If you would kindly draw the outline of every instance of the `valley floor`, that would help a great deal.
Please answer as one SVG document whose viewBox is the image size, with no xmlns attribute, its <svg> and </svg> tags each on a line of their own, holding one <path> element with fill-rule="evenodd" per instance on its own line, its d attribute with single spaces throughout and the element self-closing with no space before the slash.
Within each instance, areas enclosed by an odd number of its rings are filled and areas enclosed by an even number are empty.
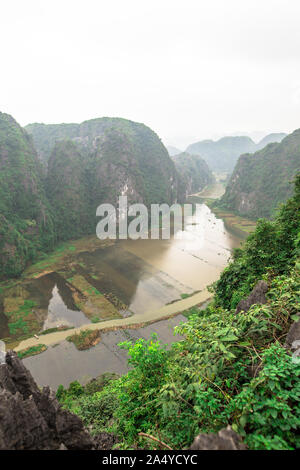
<svg viewBox="0 0 300 470">
<path fill-rule="evenodd" d="M 129 327 L 142 327 L 160 320 L 167 319 L 184 311 L 189 309 L 194 306 L 199 306 L 209 300 L 210 296 L 209 292 L 206 289 L 185 299 L 180 300 L 171 304 L 163 306 L 159 309 L 152 311 L 151 310 L 141 314 L 134 314 L 133 316 L 125 318 L 111 320 L 88 324 L 72 330 L 72 334 L 78 334 L 85 330 L 99 330 L 103 333 L 117 329 L 123 329 Z M 14 349 L 17 352 L 30 347 L 35 346 L 41 342 L 47 346 L 56 344 L 64 340 L 70 336 L 70 330 L 65 330 L 61 331 L 58 331 L 44 335 L 42 339 L 33 337 L 32 337 L 20 342 Z"/>
</svg>

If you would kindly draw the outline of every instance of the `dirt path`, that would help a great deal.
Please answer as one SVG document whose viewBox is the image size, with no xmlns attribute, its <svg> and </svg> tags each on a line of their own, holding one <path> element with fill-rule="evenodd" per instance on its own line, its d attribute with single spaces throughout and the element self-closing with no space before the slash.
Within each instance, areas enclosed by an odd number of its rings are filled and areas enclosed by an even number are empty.
<svg viewBox="0 0 300 470">
<path fill-rule="evenodd" d="M 69 336 L 86 329 L 92 330 L 97 329 L 104 331 L 113 328 L 123 328 L 127 326 L 139 325 L 147 323 L 151 323 L 158 320 L 166 319 L 176 314 L 184 311 L 196 305 L 201 304 L 209 300 L 211 296 L 207 289 L 187 298 L 162 307 L 159 309 L 152 311 L 148 311 L 142 314 L 135 314 L 131 317 L 111 320 L 89 324 L 70 330 L 59 331 L 40 336 L 39 339 L 32 337 L 21 342 L 14 349 L 16 352 L 26 348 L 34 346 L 41 343 L 47 345 L 47 346 L 59 343 L 64 340 Z"/>
</svg>

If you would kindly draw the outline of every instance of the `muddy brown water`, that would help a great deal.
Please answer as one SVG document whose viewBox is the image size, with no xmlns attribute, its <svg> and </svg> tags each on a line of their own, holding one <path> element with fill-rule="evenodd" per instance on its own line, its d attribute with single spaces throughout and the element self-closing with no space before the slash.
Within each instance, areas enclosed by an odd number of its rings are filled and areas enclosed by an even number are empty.
<svg viewBox="0 0 300 470">
<path fill-rule="evenodd" d="M 42 330 L 45 330 L 56 327 L 60 325 L 71 326 L 79 326 L 90 323 L 90 321 L 83 312 L 78 309 L 75 304 L 72 296 L 72 292 L 69 283 L 58 273 L 52 272 L 32 281 L 27 288 L 32 298 L 36 299 L 40 307 L 47 309 L 47 314 L 43 322 Z"/>
<path fill-rule="evenodd" d="M 80 253 L 80 261 L 85 265 L 85 269 L 101 278 L 93 281 L 93 285 L 101 292 L 113 292 L 126 304 L 132 313 L 142 313 L 148 310 L 152 310 L 180 298 L 181 294 L 185 293 L 189 294 L 195 291 L 201 290 L 216 280 L 221 272 L 228 262 L 232 249 L 240 245 L 240 238 L 230 232 L 225 228 L 223 220 L 217 218 L 205 204 L 199 204 L 195 213 L 186 226 L 184 231 L 179 231 L 168 240 L 123 240 L 104 250 L 99 249 L 91 253 Z"/>
<path fill-rule="evenodd" d="M 97 345 L 90 349 L 85 351 L 78 351 L 72 342 L 63 341 L 59 344 L 48 348 L 44 353 L 24 359 L 23 362 L 30 371 L 40 387 L 48 385 L 55 390 L 61 384 L 67 387 L 72 381 L 77 380 L 83 385 L 93 378 L 98 376 L 106 372 L 113 372 L 121 375 L 127 372 L 129 369 L 127 362 L 127 352 L 118 347 L 118 343 L 129 340 L 134 341 L 139 338 L 149 339 L 155 332 L 162 343 L 170 345 L 172 343 L 181 339 L 180 335 L 174 335 L 174 327 L 187 319 L 182 314 L 167 320 L 163 320 L 142 328 L 134 329 L 119 330 L 105 333 L 101 335 L 101 341 Z"/>
</svg>

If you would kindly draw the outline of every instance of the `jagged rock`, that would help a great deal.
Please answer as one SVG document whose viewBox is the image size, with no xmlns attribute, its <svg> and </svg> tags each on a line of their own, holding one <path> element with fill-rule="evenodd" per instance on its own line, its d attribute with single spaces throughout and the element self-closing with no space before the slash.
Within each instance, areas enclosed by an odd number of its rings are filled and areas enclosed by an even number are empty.
<svg viewBox="0 0 300 470">
<path fill-rule="evenodd" d="M 227 428 L 223 428 L 216 434 L 212 433 L 208 434 L 199 434 L 195 439 L 189 449 L 192 450 L 246 450 L 247 448 L 245 444 L 243 444 L 240 436 L 232 430 L 231 426 L 227 426 Z"/>
<path fill-rule="evenodd" d="M 300 354 L 300 318 L 299 319 L 299 320 L 294 322 L 291 326 L 288 332 L 286 337 L 286 341 L 284 346 L 292 351 L 294 356 L 298 357 Z M 299 312 L 298 316 L 300 317 L 300 314 Z"/>
<path fill-rule="evenodd" d="M 247 298 L 240 301 L 237 306 L 235 314 L 236 313 L 238 313 L 242 311 L 247 312 L 253 304 L 264 304 L 267 302 L 266 295 L 265 295 L 268 290 L 268 284 L 264 281 L 260 280 L 255 286 L 251 293 L 250 294 Z"/>
<path fill-rule="evenodd" d="M 62 409 L 53 392 L 46 386 L 41 392 L 30 373 L 25 367 L 15 352 L 11 351 L 6 354 L 5 363 L 0 365 L 0 449 L 20 450 L 25 449 L 58 449 L 62 448 L 71 449 L 96 449 L 98 445 L 84 428 L 81 419 L 66 410 Z"/>
</svg>

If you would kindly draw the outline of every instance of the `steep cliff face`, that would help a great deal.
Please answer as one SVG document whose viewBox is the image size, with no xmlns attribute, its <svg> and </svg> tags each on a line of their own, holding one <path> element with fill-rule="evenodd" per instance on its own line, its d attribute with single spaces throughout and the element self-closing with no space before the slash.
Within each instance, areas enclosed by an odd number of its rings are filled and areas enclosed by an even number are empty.
<svg viewBox="0 0 300 470">
<path fill-rule="evenodd" d="M 198 154 L 206 161 L 211 169 L 216 172 L 226 172 L 231 173 L 240 155 L 246 153 L 252 153 L 261 149 L 270 143 L 279 142 L 287 135 L 283 133 L 273 133 L 264 137 L 261 141 L 256 144 L 252 141 L 252 139 L 246 136 L 241 136 L 225 137 L 218 140 L 219 141 L 206 140 L 195 143 L 189 146 L 186 151 L 191 154 Z"/>
<path fill-rule="evenodd" d="M 280 143 L 272 143 L 268 145 L 261 150 L 253 154 L 247 154 L 240 157 L 226 189 L 224 196 L 220 199 L 220 205 L 226 208 L 233 210 L 242 215 L 254 218 L 265 217 L 271 217 L 278 204 L 287 200 L 291 195 L 293 191 L 293 186 L 291 182 L 295 176 L 300 170 L 300 128 L 289 135 Z"/>
<path fill-rule="evenodd" d="M 41 251 L 53 245 L 55 238 L 52 213 L 43 187 L 44 179 L 43 171 L 30 137 L 16 122 L 12 117 L 0 112 L 0 240 L 0 275 L 18 275 L 24 268 L 27 261 L 33 259 L 37 251 Z"/>
<path fill-rule="evenodd" d="M 95 213 L 91 216 L 90 198 L 89 194 L 90 190 L 88 168 L 88 160 L 82 151 L 80 147 L 71 141 L 59 141 L 55 145 L 49 160 L 47 177 L 46 182 L 46 191 L 55 214 L 55 223 L 59 239 L 64 240 L 71 238 L 78 238 L 86 234 L 91 232 L 95 218 Z"/>
<path fill-rule="evenodd" d="M 46 125 L 42 123 L 36 123 L 25 126 L 25 130 L 32 136 L 35 147 L 38 150 L 38 154 L 42 162 L 47 163 L 49 159 L 56 142 L 60 140 L 76 139 L 79 135 L 79 124 L 52 124 Z"/>
<path fill-rule="evenodd" d="M 145 125 L 120 118 L 101 118 L 86 121 L 80 124 L 61 124 L 55 125 L 33 124 L 29 125 L 25 128 L 31 133 L 40 157 L 44 162 L 48 162 L 56 142 L 68 139 L 79 145 L 82 153 L 89 158 L 89 163 L 97 176 L 96 184 L 101 188 L 97 190 L 98 204 L 102 201 L 102 197 L 108 202 L 114 203 L 117 196 L 122 194 L 127 195 L 130 200 L 147 204 L 165 202 L 170 203 L 183 198 L 182 189 L 179 177 L 167 151 L 156 134 Z"/>
<path fill-rule="evenodd" d="M 195 193 L 199 192 L 207 185 L 214 182 L 214 177 L 210 169 L 207 164 L 200 156 L 196 155 L 191 155 L 185 152 L 175 156 L 173 158 L 176 168 L 179 174 L 183 177 L 184 181 L 184 185 L 186 189 L 186 196 Z"/>
</svg>

